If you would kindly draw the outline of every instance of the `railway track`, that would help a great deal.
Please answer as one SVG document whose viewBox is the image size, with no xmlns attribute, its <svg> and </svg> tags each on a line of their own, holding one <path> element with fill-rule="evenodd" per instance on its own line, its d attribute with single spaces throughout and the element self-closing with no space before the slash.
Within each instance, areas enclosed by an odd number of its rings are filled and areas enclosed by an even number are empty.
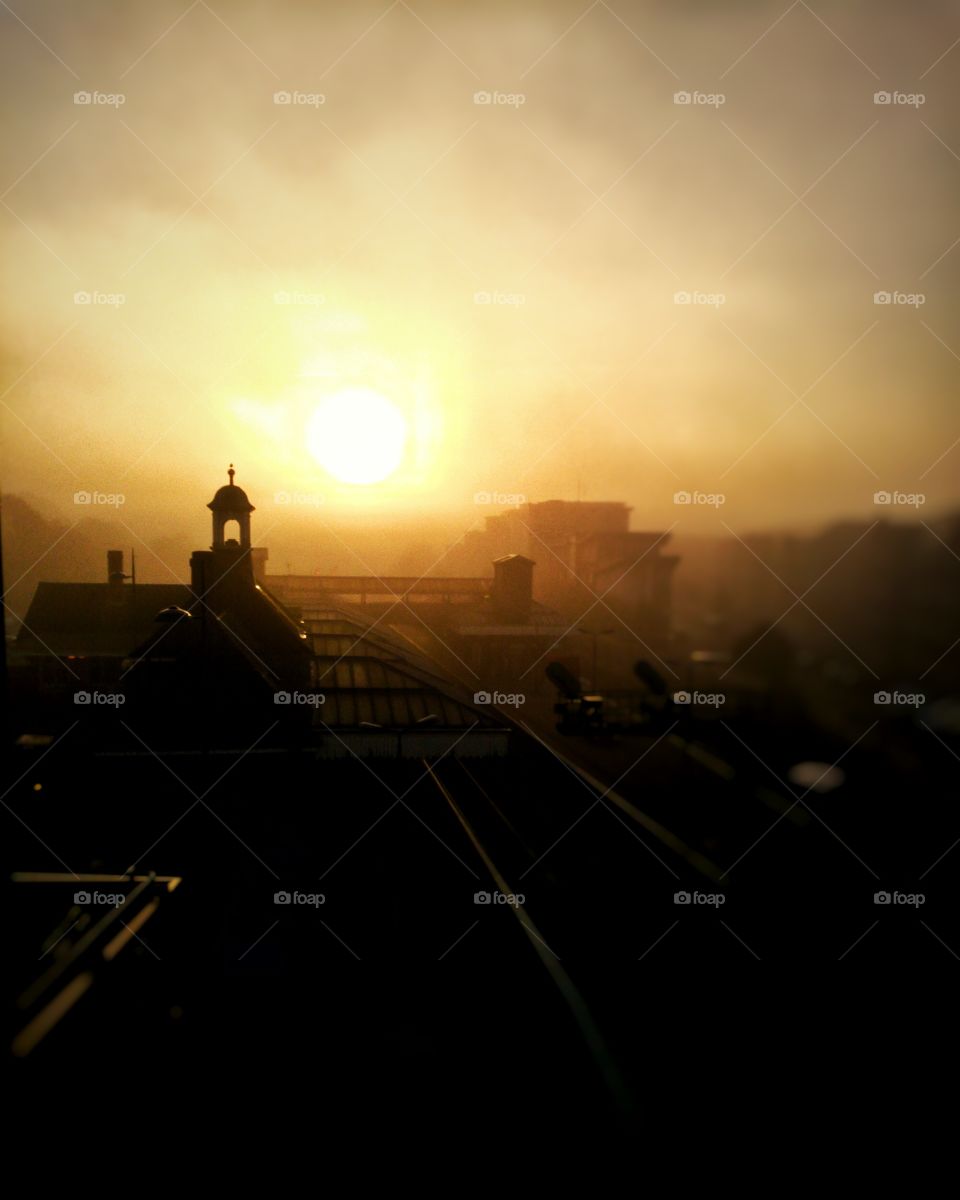
<svg viewBox="0 0 960 1200">
<path fill-rule="evenodd" d="M 138 938 L 139 932 L 156 914 L 164 900 L 182 882 L 179 877 L 154 874 L 126 875 L 99 873 L 15 872 L 11 882 L 17 887 L 54 889 L 63 892 L 74 890 L 74 900 L 45 941 L 38 962 L 38 975 L 20 993 L 15 1001 L 14 1034 L 10 1049 L 14 1058 L 27 1059 L 109 972 L 120 957 Z M 111 902 L 100 915 L 90 906 L 94 895 L 102 895 L 108 887 Z"/>
<path fill-rule="evenodd" d="M 530 914 L 517 899 L 521 894 L 507 878 L 483 843 L 474 825 L 466 815 L 463 803 L 457 799 L 450 788 L 440 777 L 438 767 L 424 761 L 425 769 L 456 819 L 500 896 L 514 898 L 506 906 L 523 933 L 528 944 L 562 998 L 605 1085 L 620 1114 L 625 1117 L 636 1111 L 636 1104 L 594 1018 L 581 993 L 556 954 L 547 943 Z M 495 816 L 526 852 L 531 853 L 501 809 L 486 792 L 464 764 L 460 763 L 460 775 L 471 782 Z"/>
</svg>

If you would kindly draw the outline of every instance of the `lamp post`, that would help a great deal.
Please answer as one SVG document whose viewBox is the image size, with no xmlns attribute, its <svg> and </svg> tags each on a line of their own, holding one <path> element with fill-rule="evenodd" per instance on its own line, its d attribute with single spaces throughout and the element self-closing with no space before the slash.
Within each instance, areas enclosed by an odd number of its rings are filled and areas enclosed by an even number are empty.
<svg viewBox="0 0 960 1200">
<path fill-rule="evenodd" d="M 609 635 L 613 633 L 614 629 L 593 630 L 582 627 L 577 627 L 579 632 L 586 634 L 592 637 L 592 666 L 591 685 L 594 691 L 598 691 L 597 664 L 597 638 L 601 635 Z"/>
</svg>

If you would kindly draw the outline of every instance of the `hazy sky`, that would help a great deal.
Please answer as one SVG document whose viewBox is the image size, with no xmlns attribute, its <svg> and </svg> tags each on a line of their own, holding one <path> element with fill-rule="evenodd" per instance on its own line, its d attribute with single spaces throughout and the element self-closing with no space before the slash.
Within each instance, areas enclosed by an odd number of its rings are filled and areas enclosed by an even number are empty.
<svg viewBox="0 0 960 1200">
<path fill-rule="evenodd" d="M 327 506 L 430 507 L 477 519 L 474 492 L 627 500 L 637 527 L 789 524 L 870 513 L 876 489 L 925 493 L 928 512 L 960 501 L 958 373 L 960 3 L 709 1 L 324 3 L 12 1 L 0 11 L 5 127 L 2 156 L 4 487 L 70 506 L 75 489 L 125 494 L 124 521 L 154 537 L 170 504 L 201 509 L 231 459 L 258 506 L 259 533 L 277 516 L 274 493 L 322 495 Z M 402 463 L 388 482 L 366 488 L 339 485 L 311 457 L 306 430 L 320 400 L 349 386 L 375 390 L 399 408 L 410 430 Z M 677 510 L 678 489 L 726 494 L 725 507 Z M 876 291 L 923 301 L 875 304 Z M 723 303 L 676 303 L 679 291 Z"/>
</svg>

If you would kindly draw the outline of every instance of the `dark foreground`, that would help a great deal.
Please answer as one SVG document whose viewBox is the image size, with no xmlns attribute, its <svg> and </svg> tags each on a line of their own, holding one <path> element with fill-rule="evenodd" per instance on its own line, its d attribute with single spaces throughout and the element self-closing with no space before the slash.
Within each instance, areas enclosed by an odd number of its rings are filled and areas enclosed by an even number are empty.
<svg viewBox="0 0 960 1200">
<path fill-rule="evenodd" d="M 723 786 L 663 736 L 622 744 L 570 739 L 562 747 L 592 770 L 584 777 L 532 734 L 517 737 L 505 758 L 362 761 L 348 755 L 328 762 L 265 740 L 249 753 L 153 754 L 133 736 L 91 737 L 80 727 L 48 754 L 20 748 L 8 761 L 8 825 L 4 848 L 10 986 L 7 1013 L 12 1065 L 25 1079 L 68 1069 L 186 1078 L 193 1072 L 306 1071 L 329 1099 L 402 1106 L 414 1089 L 444 1103 L 494 1111 L 513 1103 L 562 1125 L 628 1128 L 648 1111 L 653 1071 L 661 1104 L 664 1073 L 680 1089 L 732 1050 L 722 1014 L 763 961 L 784 964 L 796 978 L 819 965 L 878 974 L 952 970 L 955 914 L 942 891 L 952 876 L 930 872 L 923 907 L 876 905 L 875 891 L 896 886 L 908 854 L 894 855 L 900 795 L 882 796 L 855 849 L 842 834 L 859 814 L 831 812 L 827 830 L 820 796 L 801 820 L 748 778 Z M 621 753 L 633 761 L 643 757 L 620 782 L 593 780 Z M 910 846 L 909 856 L 921 860 L 929 848 Z"/>
</svg>

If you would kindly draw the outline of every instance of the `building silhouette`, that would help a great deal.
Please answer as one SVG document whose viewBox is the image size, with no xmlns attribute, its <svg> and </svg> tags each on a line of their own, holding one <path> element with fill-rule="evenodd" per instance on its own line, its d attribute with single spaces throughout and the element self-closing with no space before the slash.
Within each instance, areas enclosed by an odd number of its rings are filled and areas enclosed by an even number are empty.
<svg viewBox="0 0 960 1200">
<path fill-rule="evenodd" d="M 619 616 L 646 639 L 663 639 L 671 629 L 671 583 L 680 558 L 664 553 L 669 534 L 630 530 L 630 507 L 620 502 L 551 500 L 523 505 L 486 518 L 484 530 L 468 532 L 449 558 L 463 571 L 474 571 L 482 563 L 513 553 L 537 560 L 538 567 L 532 593 L 535 599 L 575 618 L 600 594 Z"/>
<path fill-rule="evenodd" d="M 122 551 L 107 551 L 107 583 L 40 583 L 16 643 L 15 677 L 24 710 L 48 721 L 53 712 L 65 726 L 76 714 L 77 698 L 99 692 L 122 696 L 123 710 L 148 720 L 153 742 L 163 746 L 235 748 L 274 724 L 282 744 L 306 747 L 321 756 L 422 757 L 456 748 L 456 755 L 503 754 L 507 728 L 494 713 L 473 706 L 473 690 L 455 682 L 425 650 L 441 649 L 444 639 L 420 649 L 375 623 L 376 602 L 385 582 L 366 576 L 341 580 L 266 576 L 267 549 L 252 547 L 251 514 L 256 511 L 230 465 L 228 479 L 207 505 L 211 513 L 211 547 L 191 553 L 189 584 L 138 584 L 124 572 Z M 481 579 L 421 581 L 425 593 L 441 604 L 454 598 L 464 619 L 482 625 L 484 613 L 511 623 L 514 641 L 544 636 L 543 614 L 530 599 L 531 563 L 498 566 L 496 587 Z"/>
</svg>

